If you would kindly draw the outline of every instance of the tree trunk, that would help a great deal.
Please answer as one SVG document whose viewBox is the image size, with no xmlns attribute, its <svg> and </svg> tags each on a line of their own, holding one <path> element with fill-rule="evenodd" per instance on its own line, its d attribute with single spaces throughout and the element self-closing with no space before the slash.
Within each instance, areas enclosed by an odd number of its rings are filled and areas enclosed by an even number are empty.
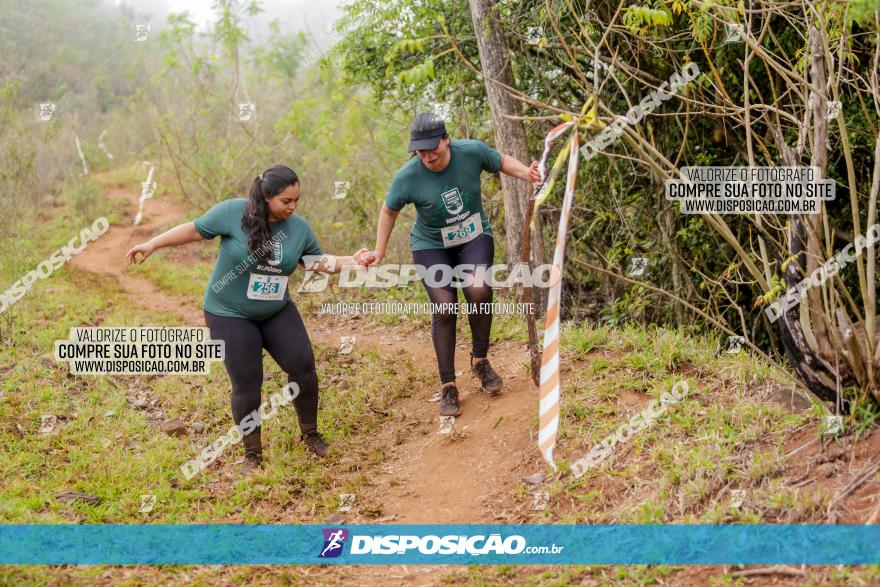
<svg viewBox="0 0 880 587">
<path fill-rule="evenodd" d="M 526 163 L 530 160 L 522 120 L 505 119 L 505 115 L 521 115 L 519 104 L 491 79 L 512 87 L 515 85 L 510 64 L 510 52 L 501 27 L 491 14 L 495 0 L 469 0 L 486 90 L 494 126 L 497 150 Z M 501 181 L 504 202 L 507 255 L 507 264 L 512 265 L 517 262 L 522 246 L 523 223 L 526 203 L 531 193 L 531 186 L 522 180 L 501 174 Z"/>
<path fill-rule="evenodd" d="M 806 297 L 802 302 L 787 310 L 781 317 L 782 340 L 792 364 L 808 389 L 821 399 L 834 403 L 847 412 L 850 398 L 838 398 L 838 389 L 859 384 L 850 363 L 851 354 L 840 349 L 832 338 L 827 318 L 823 310 L 818 288 L 810 288 Z M 798 282 L 818 267 L 821 256 L 821 246 L 818 238 L 821 233 L 821 219 L 819 215 L 812 216 L 790 215 L 790 221 L 788 257 L 791 261 L 787 263 L 784 278 L 788 289 L 794 288 Z M 818 91 L 813 91 L 809 103 L 814 121 L 811 165 L 820 168 L 822 176 L 826 176 L 827 158 L 826 142 L 827 130 L 824 114 L 827 92 L 827 83 L 824 44 L 824 36 L 814 27 L 810 27 L 811 64 L 809 71 L 812 83 Z M 778 125 L 774 133 L 784 166 L 795 166 L 799 164 L 797 154 L 786 142 Z"/>
</svg>

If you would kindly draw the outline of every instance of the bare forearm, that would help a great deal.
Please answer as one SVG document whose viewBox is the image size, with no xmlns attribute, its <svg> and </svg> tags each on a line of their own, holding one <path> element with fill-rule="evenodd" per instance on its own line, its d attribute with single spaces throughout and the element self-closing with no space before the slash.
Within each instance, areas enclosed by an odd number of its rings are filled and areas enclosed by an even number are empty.
<svg viewBox="0 0 880 587">
<path fill-rule="evenodd" d="M 345 266 L 358 266 L 353 256 L 340 256 L 325 254 L 320 257 L 317 261 L 304 265 L 307 270 L 323 273 L 335 274 L 340 272 Z"/>
<path fill-rule="evenodd" d="M 384 255 L 392 231 L 399 213 L 391 210 L 383 203 L 377 230 L 376 245 L 375 249 Z"/>
<path fill-rule="evenodd" d="M 176 246 L 198 241 L 203 239 L 202 235 L 197 231 L 193 222 L 189 222 L 177 226 L 155 237 L 148 242 L 156 249 L 172 246 Z"/>
<path fill-rule="evenodd" d="M 516 177 L 525 181 L 530 181 L 529 176 L 529 167 L 525 165 L 515 158 L 505 154 L 502 160 L 501 172 L 511 176 Z"/>
</svg>

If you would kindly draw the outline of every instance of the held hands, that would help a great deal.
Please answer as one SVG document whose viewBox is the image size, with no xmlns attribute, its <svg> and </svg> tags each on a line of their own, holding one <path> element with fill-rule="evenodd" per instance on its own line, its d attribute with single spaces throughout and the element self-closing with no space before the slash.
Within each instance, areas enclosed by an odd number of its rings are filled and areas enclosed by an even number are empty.
<svg viewBox="0 0 880 587">
<path fill-rule="evenodd" d="M 355 252 L 352 256 L 352 260 L 359 268 L 366 267 L 369 263 L 371 252 L 366 248 L 362 247 Z"/>
<path fill-rule="evenodd" d="M 156 249 L 148 242 L 144 243 L 141 243 L 131 248 L 127 253 L 129 264 L 134 264 L 143 263 Z M 137 259 L 137 254 L 140 253 L 144 256 L 139 262 Z"/>
<path fill-rule="evenodd" d="M 364 267 L 376 265 L 383 259 L 384 255 L 377 250 L 370 251 L 362 247 L 353 257 L 355 262 Z"/>
</svg>

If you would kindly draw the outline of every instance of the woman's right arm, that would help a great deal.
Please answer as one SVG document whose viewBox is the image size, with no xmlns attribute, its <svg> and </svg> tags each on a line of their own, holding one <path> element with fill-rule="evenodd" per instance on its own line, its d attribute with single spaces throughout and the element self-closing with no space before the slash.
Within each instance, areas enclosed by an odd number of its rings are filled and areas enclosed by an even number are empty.
<svg viewBox="0 0 880 587">
<path fill-rule="evenodd" d="M 376 249 L 370 253 L 367 253 L 366 264 L 371 265 L 378 264 L 383 259 L 391 233 L 395 224 L 399 211 L 393 211 L 383 202 L 377 229 Z"/>
<path fill-rule="evenodd" d="M 128 251 L 127 256 L 130 264 L 142 263 L 145 260 L 157 249 L 165 247 L 181 245 L 196 241 L 203 240 L 202 236 L 196 229 L 192 221 L 177 226 L 155 237 L 149 241 L 137 245 Z M 143 256 L 139 262 L 137 259 L 137 253 L 141 253 Z"/>
</svg>

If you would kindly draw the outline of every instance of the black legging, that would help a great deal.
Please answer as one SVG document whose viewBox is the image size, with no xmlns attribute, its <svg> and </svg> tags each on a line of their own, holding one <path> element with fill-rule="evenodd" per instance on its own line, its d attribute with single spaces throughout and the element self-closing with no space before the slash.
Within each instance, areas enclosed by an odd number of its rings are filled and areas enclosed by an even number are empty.
<svg viewBox="0 0 880 587">
<path fill-rule="evenodd" d="M 471 264 L 477 266 L 491 266 L 494 258 L 494 240 L 490 235 L 482 234 L 469 243 L 451 248 L 416 251 L 412 252 L 414 263 L 429 268 L 434 265 L 443 265 L 451 267 L 462 264 Z M 452 311 L 432 314 L 432 338 L 437 358 L 439 372 L 442 384 L 455 381 L 454 353 L 455 349 L 457 314 Z M 487 357 L 492 319 L 492 312 L 471 312 L 467 313 L 472 335 L 472 353 L 474 357 L 482 358 Z M 432 304 L 452 304 L 458 301 L 457 289 L 451 285 L 443 287 L 431 287 L 422 279 Z M 484 281 L 483 285 L 462 288 L 467 304 L 487 304 L 492 302 L 493 294 L 491 286 Z M 439 281 L 439 270 L 435 278 Z"/>
<path fill-rule="evenodd" d="M 317 430 L 318 386 L 314 357 L 310 341 L 300 314 L 293 303 L 288 302 L 279 312 L 264 320 L 254 320 L 216 315 L 204 310 L 206 323 L 210 329 L 212 339 L 221 339 L 225 341 L 225 353 L 224 364 L 232 383 L 232 411 L 235 424 L 239 424 L 243 418 L 260 406 L 263 374 L 261 349 L 265 348 L 278 364 L 288 375 L 288 382 L 295 382 L 299 387 L 299 395 L 293 400 L 302 434 Z"/>
</svg>

